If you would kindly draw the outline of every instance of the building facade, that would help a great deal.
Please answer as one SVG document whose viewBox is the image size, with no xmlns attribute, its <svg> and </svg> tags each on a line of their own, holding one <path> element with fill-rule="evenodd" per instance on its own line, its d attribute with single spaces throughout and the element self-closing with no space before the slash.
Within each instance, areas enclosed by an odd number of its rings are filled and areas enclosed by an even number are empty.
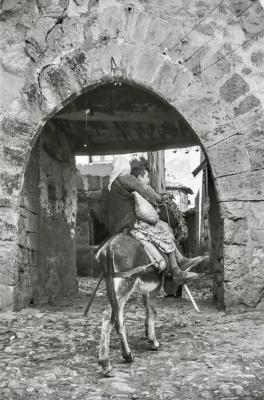
<svg viewBox="0 0 264 400">
<path fill-rule="evenodd" d="M 101 154 L 157 150 L 161 148 L 201 145 L 207 158 L 211 174 L 211 226 L 215 227 L 211 235 L 214 241 L 215 275 L 214 281 L 219 300 L 227 308 L 240 303 L 254 308 L 263 304 L 264 276 L 263 272 L 264 254 L 264 136 L 263 115 L 264 93 L 263 67 L 264 63 L 264 11 L 260 1 L 233 0 L 222 2 L 183 2 L 179 0 L 121 2 L 116 0 L 24 1 L 3 1 L 1 7 L 1 78 L 0 139 L 1 143 L 0 206 L 1 235 L 0 240 L 0 309 L 23 307 L 35 298 L 51 301 L 58 296 L 76 292 L 76 271 L 74 260 L 76 209 L 76 173 L 73 160 L 76 153 Z"/>
</svg>

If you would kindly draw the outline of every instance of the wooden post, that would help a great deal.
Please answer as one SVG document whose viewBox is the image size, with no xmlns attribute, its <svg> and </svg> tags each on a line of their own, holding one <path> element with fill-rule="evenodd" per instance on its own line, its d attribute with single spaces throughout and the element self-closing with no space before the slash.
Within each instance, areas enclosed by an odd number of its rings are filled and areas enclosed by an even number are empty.
<svg viewBox="0 0 264 400">
<path fill-rule="evenodd" d="M 160 150 L 162 151 L 152 152 L 148 152 L 148 157 L 150 169 L 150 183 L 153 188 L 153 189 L 159 193 L 161 193 L 165 192 L 166 187 L 165 182 L 165 155 L 164 150 Z"/>
</svg>

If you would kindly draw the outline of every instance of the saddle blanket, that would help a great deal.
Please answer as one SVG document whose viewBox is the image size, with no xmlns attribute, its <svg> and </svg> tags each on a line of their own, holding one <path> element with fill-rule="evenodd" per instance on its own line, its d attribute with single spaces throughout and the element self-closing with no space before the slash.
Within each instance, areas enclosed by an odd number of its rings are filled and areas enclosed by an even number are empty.
<svg viewBox="0 0 264 400">
<path fill-rule="evenodd" d="M 150 262 L 154 264 L 154 266 L 160 273 L 166 270 L 167 266 L 167 263 L 165 259 L 157 248 L 151 243 L 145 240 L 141 239 L 134 239 L 139 241 L 143 246 L 145 250 Z M 98 261 L 100 257 L 101 254 L 106 255 L 105 252 L 107 247 L 109 243 L 112 239 L 112 237 L 106 241 L 100 249 L 96 252 L 95 257 L 96 261 Z"/>
</svg>

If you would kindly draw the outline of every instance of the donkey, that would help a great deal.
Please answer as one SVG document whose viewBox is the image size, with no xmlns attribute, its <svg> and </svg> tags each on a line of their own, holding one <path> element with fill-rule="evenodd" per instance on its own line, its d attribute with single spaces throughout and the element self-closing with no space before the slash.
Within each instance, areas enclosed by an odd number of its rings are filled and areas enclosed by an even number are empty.
<svg viewBox="0 0 264 400">
<path fill-rule="evenodd" d="M 102 367 L 103 371 L 106 376 L 111 376 L 112 369 L 109 356 L 109 350 L 110 334 L 114 325 L 120 338 L 122 351 L 122 356 L 126 362 L 133 363 L 133 355 L 128 344 L 126 334 L 123 311 L 124 307 L 132 292 L 136 290 L 142 293 L 144 307 L 146 311 L 145 326 L 145 334 L 151 349 L 156 351 L 159 347 L 159 343 L 156 338 L 155 331 L 155 320 L 157 313 L 155 307 L 155 300 L 163 284 L 164 274 L 159 274 L 149 261 L 149 258 L 143 246 L 137 240 L 125 233 L 120 233 L 115 236 L 100 249 L 96 257 L 97 261 L 103 269 L 105 278 L 107 295 L 110 305 L 109 309 L 105 310 L 103 316 L 101 338 L 99 354 L 99 363 Z"/>
</svg>

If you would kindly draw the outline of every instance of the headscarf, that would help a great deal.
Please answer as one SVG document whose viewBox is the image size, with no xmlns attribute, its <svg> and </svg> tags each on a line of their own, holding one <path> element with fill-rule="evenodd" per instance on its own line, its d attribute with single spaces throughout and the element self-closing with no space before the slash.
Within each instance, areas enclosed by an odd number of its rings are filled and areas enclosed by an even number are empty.
<svg viewBox="0 0 264 400">
<path fill-rule="evenodd" d="M 113 161 L 112 165 L 112 169 L 109 181 L 108 190 L 110 191 L 113 183 L 119 176 L 130 175 L 131 171 L 131 169 L 130 162 L 125 158 L 121 156 L 117 156 Z"/>
</svg>

